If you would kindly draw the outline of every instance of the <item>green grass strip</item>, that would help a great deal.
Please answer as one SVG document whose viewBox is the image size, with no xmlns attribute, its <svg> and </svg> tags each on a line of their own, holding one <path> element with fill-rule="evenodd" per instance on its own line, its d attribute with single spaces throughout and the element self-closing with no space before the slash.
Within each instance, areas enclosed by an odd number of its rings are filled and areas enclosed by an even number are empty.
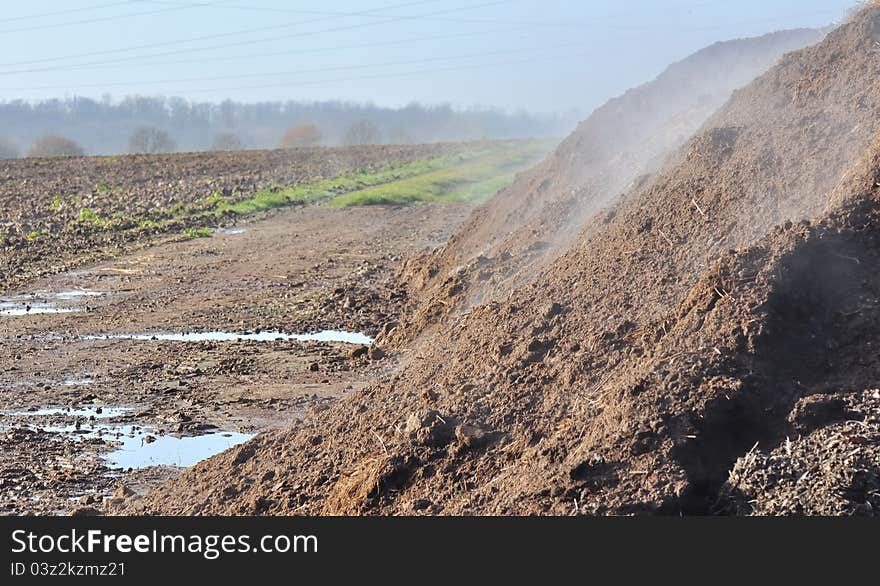
<svg viewBox="0 0 880 586">
<path fill-rule="evenodd" d="M 535 162 L 547 149 L 547 143 L 543 141 L 529 141 L 525 143 L 504 148 L 467 163 L 449 166 L 440 169 L 362 189 L 332 198 L 331 205 L 341 207 L 368 205 L 413 205 L 427 203 L 442 203 L 486 200 L 513 181 L 515 172 Z"/>
<path fill-rule="evenodd" d="M 239 215 L 246 215 L 258 212 L 291 205 L 332 199 L 342 194 L 353 192 L 375 186 L 393 183 L 402 179 L 419 176 L 449 167 L 453 167 L 488 155 L 493 152 L 492 148 L 465 151 L 447 156 L 395 165 L 389 165 L 381 171 L 360 171 L 329 179 L 323 179 L 306 185 L 286 188 L 274 188 L 261 190 L 251 197 L 234 203 L 219 200 L 210 212 L 219 215 L 229 212 Z"/>
</svg>

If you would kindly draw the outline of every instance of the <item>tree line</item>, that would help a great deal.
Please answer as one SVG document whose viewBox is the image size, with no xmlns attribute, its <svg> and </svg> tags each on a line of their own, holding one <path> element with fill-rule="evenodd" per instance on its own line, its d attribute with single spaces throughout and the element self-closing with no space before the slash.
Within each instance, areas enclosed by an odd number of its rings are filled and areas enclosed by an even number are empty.
<svg viewBox="0 0 880 586">
<path fill-rule="evenodd" d="M 524 112 L 511 113 L 489 108 L 456 109 L 448 105 L 426 106 L 414 103 L 401 108 L 390 108 L 345 102 L 282 102 L 240 103 L 227 100 L 220 103 L 191 102 L 180 98 L 148 97 L 129 97 L 117 102 L 105 99 L 74 98 L 63 100 L 0 102 L 0 158 L 27 156 L 50 156 L 216 150 L 237 150 L 251 148 L 285 148 L 316 145 L 393 144 L 557 136 L 567 134 L 578 115 L 537 115 Z"/>
</svg>

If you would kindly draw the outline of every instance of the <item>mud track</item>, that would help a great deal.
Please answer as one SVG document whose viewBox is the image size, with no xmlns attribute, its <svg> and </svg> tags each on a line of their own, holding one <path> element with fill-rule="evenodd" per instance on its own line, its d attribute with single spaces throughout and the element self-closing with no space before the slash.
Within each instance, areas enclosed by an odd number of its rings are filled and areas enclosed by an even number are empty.
<svg viewBox="0 0 880 586">
<path fill-rule="evenodd" d="M 384 285 L 402 257 L 442 243 L 469 211 L 466 205 L 402 208 L 376 207 L 339 209 L 317 205 L 285 210 L 203 238 L 162 243 L 28 283 L 24 287 L 4 291 L 7 315 L 0 315 L 2 351 L 0 358 L 0 509 L 7 514 L 101 513 L 133 493 L 141 493 L 180 470 L 169 466 L 117 470 L 102 458 L 119 443 L 112 426 L 124 426 L 142 446 L 164 437 L 223 432 L 251 434 L 284 427 L 339 397 L 362 387 L 369 378 L 394 366 L 378 352 L 355 344 L 317 341 L 217 341 L 193 342 L 104 338 L 100 335 L 220 331 L 251 334 L 272 331 L 299 333 L 335 329 L 375 336 L 383 325 L 395 321 L 402 299 Z M 42 413 L 32 411 L 48 407 L 75 408 L 83 413 Z M 73 423 L 77 429 L 66 435 L 53 430 Z M 104 435 L 85 432 L 103 426 L 110 428 Z M 63 313 L 38 313 L 48 308 L 69 310 Z M 21 316 L 13 309 L 31 306 Z M 129 408 L 119 413 L 107 410 L 113 407 Z"/>
</svg>

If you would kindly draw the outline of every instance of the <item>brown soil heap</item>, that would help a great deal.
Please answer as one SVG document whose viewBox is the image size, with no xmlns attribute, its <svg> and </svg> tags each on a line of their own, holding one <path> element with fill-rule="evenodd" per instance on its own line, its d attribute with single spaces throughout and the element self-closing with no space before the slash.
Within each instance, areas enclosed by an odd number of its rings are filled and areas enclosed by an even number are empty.
<svg viewBox="0 0 880 586">
<path fill-rule="evenodd" d="M 416 303 L 410 319 L 380 343 L 400 345 L 455 309 L 504 297 L 516 286 L 533 277 L 576 241 L 584 225 L 621 193 L 660 169 L 667 156 L 679 147 L 738 89 L 769 69 L 784 54 L 820 40 L 821 31 L 804 29 L 772 33 L 761 37 L 716 43 L 667 68 L 657 79 L 629 91 L 596 110 L 545 162 L 520 176 L 514 184 L 476 210 L 444 247 L 438 248 L 425 258 L 414 258 L 403 270 L 400 280 Z"/>
<path fill-rule="evenodd" d="M 880 505 L 880 363 L 872 346 L 880 343 L 880 215 L 880 84 L 880 8 L 868 8 L 814 46 L 786 56 L 778 65 L 740 91 L 670 158 L 656 177 L 641 182 L 591 220 L 571 246 L 536 276 L 500 299 L 476 306 L 421 336 L 406 353 L 396 374 L 313 416 L 287 434 L 267 435 L 199 465 L 141 503 L 136 511 L 156 513 L 383 514 L 424 512 L 437 514 L 824 513 L 873 513 Z M 582 127 L 559 152 L 589 143 Z M 540 170 L 556 181 L 553 160 Z M 534 174 L 521 179 L 539 188 Z"/>
</svg>

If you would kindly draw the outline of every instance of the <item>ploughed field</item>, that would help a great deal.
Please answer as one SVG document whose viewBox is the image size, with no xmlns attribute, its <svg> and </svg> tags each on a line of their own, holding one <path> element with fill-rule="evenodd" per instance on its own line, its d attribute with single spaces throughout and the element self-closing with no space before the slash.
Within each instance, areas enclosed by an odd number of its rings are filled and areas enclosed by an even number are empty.
<svg viewBox="0 0 880 586">
<path fill-rule="evenodd" d="M 207 456 L 244 441 L 263 430 L 283 428 L 358 388 L 395 365 L 369 343 L 384 328 L 393 327 L 407 298 L 389 281 L 404 258 L 444 243 L 474 205 L 511 181 L 515 172 L 534 163 L 549 145 L 541 141 L 383 146 L 220 153 L 3 161 L 0 165 L 0 344 L 0 510 L 10 514 L 108 511 Z"/>
</svg>

